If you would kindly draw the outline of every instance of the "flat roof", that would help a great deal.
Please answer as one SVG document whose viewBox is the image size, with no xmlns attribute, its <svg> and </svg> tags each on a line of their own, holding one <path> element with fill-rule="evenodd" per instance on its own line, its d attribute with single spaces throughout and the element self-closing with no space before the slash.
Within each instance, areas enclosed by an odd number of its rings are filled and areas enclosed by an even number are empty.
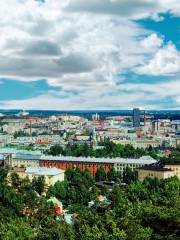
<svg viewBox="0 0 180 240">
<path fill-rule="evenodd" d="M 171 171 L 174 171 L 168 168 L 165 168 L 157 166 L 143 166 L 145 167 L 137 168 L 141 170 L 153 171 L 164 172 L 169 171 L 173 172 Z"/>
<path fill-rule="evenodd" d="M 118 158 L 120 157 L 114 158 L 103 158 L 85 157 L 81 157 L 63 156 L 59 156 L 41 155 L 21 154 L 17 154 L 12 158 L 19 159 L 30 160 L 49 161 L 59 161 L 66 162 L 64 161 L 77 162 L 81 162 L 100 163 L 106 163 L 129 164 L 153 164 L 157 162 L 156 160 L 149 156 L 145 156 L 135 159 L 137 158 Z"/>
<path fill-rule="evenodd" d="M 64 170 L 55 168 L 38 167 L 27 167 L 25 171 L 25 172 L 29 174 L 42 175 L 46 175 L 53 176 L 61 174 L 65 172 Z"/>
<path fill-rule="evenodd" d="M 166 166 L 173 165 L 180 165 L 180 162 L 175 162 L 173 163 L 167 163 L 163 164 Z"/>
<path fill-rule="evenodd" d="M 37 151 L 30 151 L 21 149 L 23 150 L 15 148 L 0 148 L 0 154 L 20 154 L 35 155 L 40 155 L 41 153 L 42 152 L 35 150 Z"/>
<path fill-rule="evenodd" d="M 27 160 L 40 160 L 41 156 L 40 154 L 32 154 L 34 155 L 30 154 L 16 154 L 12 157 L 15 159 L 20 159 L 24 160 L 22 159 Z"/>
<path fill-rule="evenodd" d="M 81 162 L 89 162 L 100 163 L 98 162 L 107 163 L 122 163 L 131 164 L 152 164 L 158 162 L 149 156 L 144 156 L 140 158 L 137 159 L 133 158 L 118 158 L 120 157 L 114 158 L 103 158 L 85 157 L 80 157 L 64 156 L 60 156 L 56 157 L 52 156 L 48 156 L 42 155 L 40 160 L 48 160 L 53 161 L 51 160 L 58 161 L 64 161 Z"/>
</svg>

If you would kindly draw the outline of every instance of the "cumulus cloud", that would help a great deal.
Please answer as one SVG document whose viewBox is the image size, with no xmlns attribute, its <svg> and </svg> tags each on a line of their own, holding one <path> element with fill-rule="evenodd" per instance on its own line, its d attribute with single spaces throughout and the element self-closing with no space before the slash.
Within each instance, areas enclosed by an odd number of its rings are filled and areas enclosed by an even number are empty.
<svg viewBox="0 0 180 240">
<path fill-rule="evenodd" d="M 94 14 L 100 13 L 103 14 L 113 14 L 124 17 L 128 17 L 134 19 L 138 18 L 147 17 L 149 13 L 153 12 L 157 6 L 159 4 L 154 1 L 134 0 L 93 0 L 86 2 L 82 0 L 77 0 L 75 1 L 71 0 L 68 6 L 67 5 L 67 10 L 74 11 L 84 12 L 84 11 L 93 13 Z"/>
<path fill-rule="evenodd" d="M 68 6 L 67 4 L 67 9 L 71 11 L 85 12 L 90 12 L 94 14 L 107 14 L 116 15 L 127 18 L 132 19 L 140 19 L 150 17 L 156 21 L 164 20 L 163 19 L 163 17 L 158 14 L 162 12 L 170 11 L 175 14 L 179 15 L 180 13 L 180 4 L 178 0 L 93 0 L 86 2 L 88 1 L 78 0 L 70 0 Z"/>
<path fill-rule="evenodd" d="M 180 54 L 172 43 L 169 43 L 169 44 L 159 49 L 152 59 L 146 64 L 137 68 L 137 73 L 142 74 L 149 75 L 153 75 L 157 76 L 162 75 L 173 75 L 180 72 Z"/>
<path fill-rule="evenodd" d="M 142 47 L 144 47 L 146 49 L 152 50 L 156 50 L 160 47 L 162 46 L 163 42 L 163 41 L 162 37 L 157 37 L 159 36 L 155 33 L 152 33 L 152 34 L 142 40 L 141 43 Z"/>
<path fill-rule="evenodd" d="M 122 73 L 129 70 L 134 71 L 140 74 L 163 75 L 171 75 L 179 72 L 179 53 L 173 44 L 163 45 L 164 38 L 141 26 L 133 19 L 151 18 L 157 21 L 163 20 L 161 13 L 169 12 L 178 15 L 180 8 L 178 0 L 95 0 L 88 1 L 80 0 L 48 0 L 44 1 L 24 0 L 7 0 L 1 2 L 0 15 L 0 29 L 1 33 L 0 44 L 0 77 L 6 78 L 10 78 L 22 81 L 35 81 L 39 79 L 46 79 L 50 86 L 61 86 L 66 96 L 62 100 L 61 96 L 62 92 L 48 93 L 35 99 L 29 99 L 21 101 L 10 101 L 4 102 L 4 107 L 10 107 L 25 106 L 25 108 L 42 108 L 46 98 L 48 99 L 47 108 L 84 108 L 88 107 L 95 108 L 126 108 L 133 103 L 141 102 L 146 97 L 146 93 L 138 94 L 134 86 L 130 94 L 122 92 L 128 86 L 121 84 L 118 86 Z M 70 96 L 73 91 L 77 92 L 76 96 Z"/>
<path fill-rule="evenodd" d="M 56 61 L 56 62 L 59 66 L 59 71 L 63 72 L 64 73 L 78 73 L 89 72 L 96 68 L 96 65 L 91 57 L 82 55 L 82 53 L 75 53 L 61 58 Z"/>
<path fill-rule="evenodd" d="M 33 41 L 28 42 L 25 47 L 20 53 L 19 51 L 20 56 L 21 54 L 25 56 L 38 57 L 58 56 L 62 53 L 61 52 L 60 48 L 57 44 L 50 41 L 44 40 L 37 40 Z"/>
<path fill-rule="evenodd" d="M 39 109 L 60 109 L 65 110 L 69 109 L 73 110 L 80 109 L 87 109 L 87 104 L 89 109 L 129 109 L 136 106 L 141 107 L 145 109 L 163 109 L 164 107 L 160 102 L 167 102 L 167 98 L 171 100 L 169 109 L 170 108 L 178 109 L 180 106 L 179 96 L 180 80 L 171 81 L 171 82 L 151 84 L 150 83 L 144 84 L 123 84 L 118 87 L 104 87 L 101 92 L 96 91 L 96 85 L 90 92 L 87 88 L 79 94 L 73 94 L 69 99 L 69 93 L 65 91 L 60 93 L 59 92 L 59 96 L 55 96 L 53 92 L 48 93 L 35 98 L 33 98 L 22 100 L 15 100 L 3 102 L 0 102 L 2 108 L 8 108 L 15 109 L 19 106 L 22 106 L 26 109 L 36 109 L 38 105 Z M 89 100 L 91 103 L 89 106 Z"/>
</svg>

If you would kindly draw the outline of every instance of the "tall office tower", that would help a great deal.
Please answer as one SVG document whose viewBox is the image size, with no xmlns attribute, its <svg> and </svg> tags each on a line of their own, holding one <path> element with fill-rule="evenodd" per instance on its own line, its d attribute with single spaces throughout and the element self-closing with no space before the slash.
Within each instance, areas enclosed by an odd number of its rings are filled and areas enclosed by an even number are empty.
<svg viewBox="0 0 180 240">
<path fill-rule="evenodd" d="M 133 127 L 140 127 L 140 109 L 138 108 L 134 108 L 133 111 Z"/>
</svg>

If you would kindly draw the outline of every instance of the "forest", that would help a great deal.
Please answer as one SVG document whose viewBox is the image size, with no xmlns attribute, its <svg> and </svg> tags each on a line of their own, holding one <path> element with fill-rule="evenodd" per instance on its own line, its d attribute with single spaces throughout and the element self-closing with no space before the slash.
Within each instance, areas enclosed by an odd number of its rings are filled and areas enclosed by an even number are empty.
<svg viewBox="0 0 180 240">
<path fill-rule="evenodd" d="M 133 178 L 127 178 L 128 184 L 126 191 L 122 192 L 117 183 L 111 192 L 106 188 L 99 190 L 95 184 L 95 180 L 113 180 L 118 183 L 118 177 L 115 171 L 111 170 L 108 176 L 104 175 L 102 168 L 94 180 L 87 168 L 84 172 L 79 168 L 66 170 L 66 178 L 64 182 L 57 182 L 53 187 L 52 185 L 44 195 L 44 179 L 41 177 L 30 182 L 28 178 L 24 179 L 20 179 L 17 174 L 11 175 L 13 185 L 9 185 L 6 177 L 7 173 L 6 169 L 0 168 L 0 205 L 1 209 L 0 214 L 0 239 L 10 240 L 13 239 L 22 240 L 26 239 L 39 240 L 59 240 L 102 240 L 158 240 L 163 239 L 172 240 L 179 239 L 180 233 L 180 180 L 175 177 L 164 180 L 152 179 L 145 179 L 142 183 Z M 57 221 L 54 215 L 52 215 L 53 204 L 47 200 L 53 196 L 63 203 L 63 207 L 71 213 L 77 214 L 71 225 L 63 221 Z M 97 204 L 93 207 L 88 207 L 88 202 L 93 200 L 97 203 L 97 198 L 100 194 L 106 196 L 109 203 L 108 205 L 99 205 Z M 127 172 L 126 176 L 130 175 Z"/>
</svg>

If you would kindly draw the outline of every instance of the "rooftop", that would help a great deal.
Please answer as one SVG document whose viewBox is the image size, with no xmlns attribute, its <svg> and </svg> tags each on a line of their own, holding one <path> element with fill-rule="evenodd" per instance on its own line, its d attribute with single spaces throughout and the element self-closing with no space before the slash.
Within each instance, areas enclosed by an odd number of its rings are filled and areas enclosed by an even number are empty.
<svg viewBox="0 0 180 240">
<path fill-rule="evenodd" d="M 117 163 L 124 164 L 122 163 L 131 164 L 153 164 L 157 162 L 157 161 L 150 156 L 143 156 L 139 158 L 119 158 L 121 157 L 113 158 L 105 158 L 85 157 L 81 157 L 63 156 L 59 156 L 43 155 L 38 151 L 16 150 L 18 149 L 0 149 L 0 157 L 2 153 L 3 154 L 12 154 L 12 157 L 16 159 L 33 160 L 37 160 L 44 161 L 42 160 L 55 161 L 62 161 L 81 162 L 85 162 L 100 163 L 98 162 L 107 163 Z"/>
<path fill-rule="evenodd" d="M 98 162 L 107 163 L 115 163 L 138 164 L 153 164 L 157 162 L 156 160 L 149 156 L 144 156 L 140 158 L 136 159 L 137 158 L 122 158 L 116 157 L 118 158 L 103 158 L 85 157 L 81 157 L 63 156 L 59 156 L 41 155 L 21 154 L 17 154 L 13 157 L 16 159 L 33 160 L 37 160 L 41 161 L 45 160 L 52 161 L 62 161 L 81 162 L 85 162 L 100 163 Z"/>
<path fill-rule="evenodd" d="M 175 162 L 171 163 L 165 163 L 165 166 L 176 165 L 180 165 L 180 162 Z"/>
<path fill-rule="evenodd" d="M 37 155 L 38 153 L 38 155 L 42 152 L 38 151 L 34 151 L 22 150 L 14 148 L 6 148 L 2 147 L 4 148 L 0 148 L 0 154 L 24 154 L 33 155 Z"/>
<path fill-rule="evenodd" d="M 55 168 L 51 168 L 39 167 L 27 167 L 25 171 L 25 172 L 29 174 L 42 175 L 46 175 L 53 176 L 58 175 L 64 173 L 64 170 L 59 169 Z"/>
<path fill-rule="evenodd" d="M 138 168 L 142 170 L 153 171 L 163 172 L 170 171 L 174 171 L 168 168 L 164 168 L 157 166 L 145 166 L 140 168 Z"/>
</svg>

